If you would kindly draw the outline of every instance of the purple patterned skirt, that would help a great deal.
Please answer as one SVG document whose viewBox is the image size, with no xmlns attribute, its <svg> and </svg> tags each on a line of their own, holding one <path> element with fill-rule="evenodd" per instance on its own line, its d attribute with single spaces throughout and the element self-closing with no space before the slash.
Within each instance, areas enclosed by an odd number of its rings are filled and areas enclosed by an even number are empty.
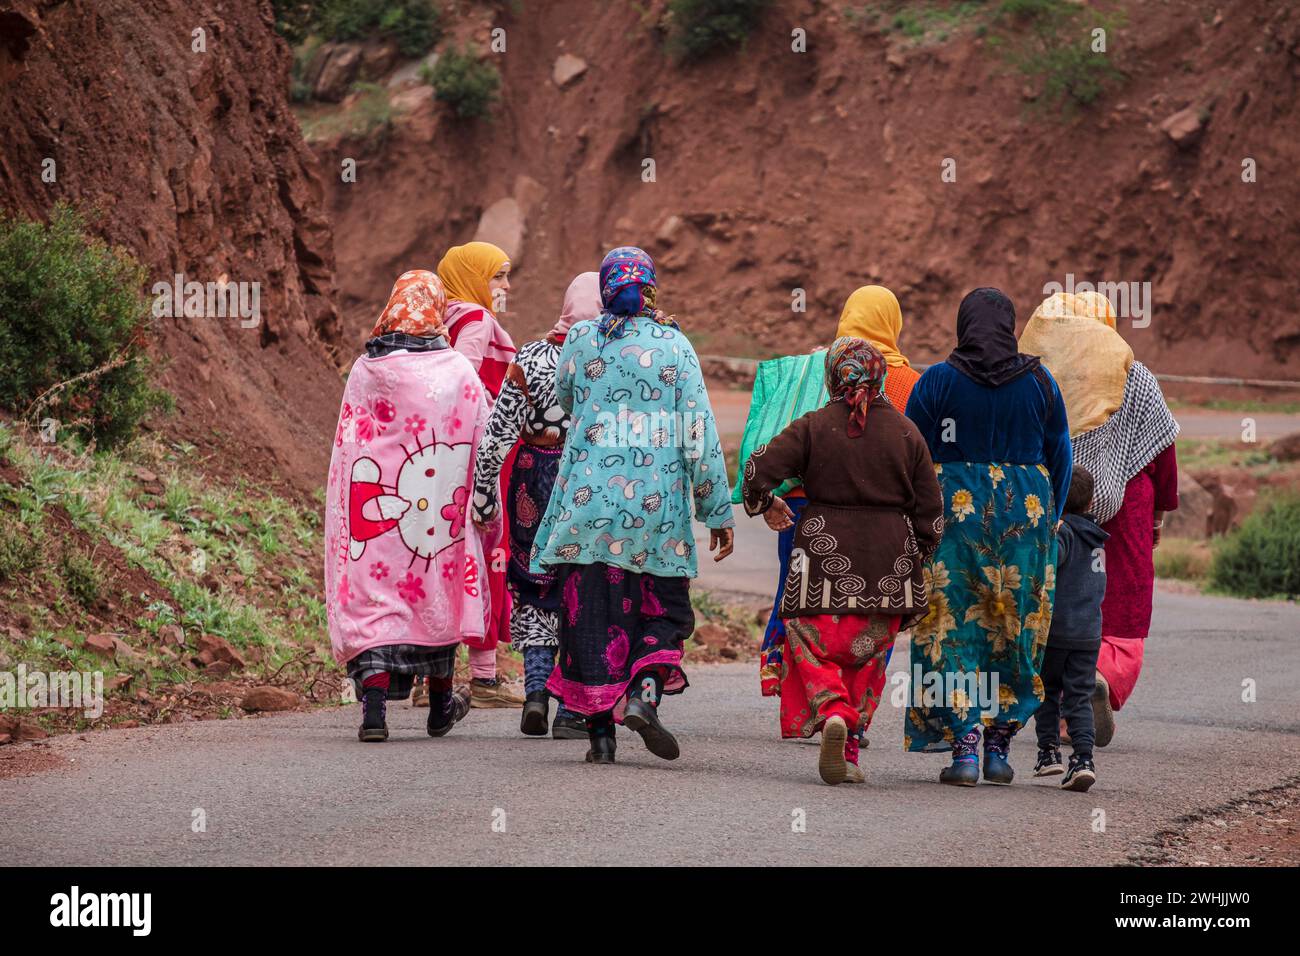
<svg viewBox="0 0 1300 956">
<path fill-rule="evenodd" d="M 616 720 L 621 722 L 630 683 L 645 670 L 660 675 L 665 694 L 680 693 L 689 685 L 681 666 L 682 644 L 693 633 L 695 619 L 689 596 L 689 579 L 634 572 L 603 563 L 584 565 L 559 566 L 556 577 L 562 591 L 557 665 L 547 683 L 547 690 L 570 710 L 586 715 L 613 711 Z"/>
</svg>

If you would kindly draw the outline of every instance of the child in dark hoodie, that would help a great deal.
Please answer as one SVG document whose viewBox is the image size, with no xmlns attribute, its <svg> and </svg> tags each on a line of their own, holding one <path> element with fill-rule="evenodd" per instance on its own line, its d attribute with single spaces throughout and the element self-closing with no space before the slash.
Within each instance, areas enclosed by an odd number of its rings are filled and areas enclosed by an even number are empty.
<svg viewBox="0 0 1300 956">
<path fill-rule="evenodd" d="M 1065 774 L 1060 788 L 1086 792 L 1096 781 L 1093 753 L 1095 734 L 1092 704 L 1101 639 L 1101 604 L 1107 587 L 1103 546 L 1109 535 L 1097 525 L 1090 512 L 1094 488 L 1093 476 L 1076 462 L 1061 522 L 1057 532 L 1059 549 L 1053 615 L 1041 673 L 1046 698 L 1035 715 L 1039 751 L 1035 777 Z M 1060 721 L 1064 716 L 1073 750 L 1067 771 L 1062 765 L 1060 750 Z"/>
</svg>

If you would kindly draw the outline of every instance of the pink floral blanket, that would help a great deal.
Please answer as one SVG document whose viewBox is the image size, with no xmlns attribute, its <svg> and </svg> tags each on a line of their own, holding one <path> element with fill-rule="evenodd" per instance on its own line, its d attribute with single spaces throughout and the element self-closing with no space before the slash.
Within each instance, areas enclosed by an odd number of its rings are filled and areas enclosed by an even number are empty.
<svg viewBox="0 0 1300 956">
<path fill-rule="evenodd" d="M 441 646 L 483 635 L 490 613 L 483 539 L 494 540 L 500 529 L 490 529 L 482 538 L 468 518 L 475 452 L 489 413 L 484 388 L 470 363 L 453 349 L 358 358 L 347 380 L 328 475 L 325 523 L 327 617 L 333 654 L 341 665 L 370 647 L 395 644 Z"/>
</svg>

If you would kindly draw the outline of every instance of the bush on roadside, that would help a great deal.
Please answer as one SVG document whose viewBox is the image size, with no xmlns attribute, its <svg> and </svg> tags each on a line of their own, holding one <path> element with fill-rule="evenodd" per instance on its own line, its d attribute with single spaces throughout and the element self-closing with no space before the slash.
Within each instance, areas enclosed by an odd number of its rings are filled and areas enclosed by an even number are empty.
<svg viewBox="0 0 1300 956">
<path fill-rule="evenodd" d="M 1216 550 L 1210 573 L 1211 584 L 1217 589 L 1240 597 L 1259 598 L 1283 596 L 1293 599 L 1300 598 L 1300 495 L 1292 493 L 1273 498 L 1251 513 L 1236 531 L 1227 536 Z"/>
<path fill-rule="evenodd" d="M 421 72 L 423 79 L 434 87 L 436 99 L 449 104 L 461 119 L 474 119 L 487 115 L 498 96 L 501 75 L 495 66 L 479 61 L 471 47 L 467 46 L 462 52 L 452 48 L 441 53 L 432 69 L 427 68 Z"/>
<path fill-rule="evenodd" d="M 716 50 L 741 46 L 756 26 L 763 13 L 771 4 L 771 0 L 670 0 L 668 8 L 671 20 L 671 30 L 668 43 L 670 50 L 683 59 L 698 59 Z"/>
<path fill-rule="evenodd" d="M 6 370 L 0 378 L 0 405 L 27 418 L 33 425 L 52 418 L 59 434 L 73 431 L 106 447 L 123 443 L 133 435 L 141 419 L 163 400 L 149 382 L 145 340 L 150 312 L 142 292 L 145 270 L 125 252 L 86 234 L 81 215 L 62 203 L 53 209 L 49 224 L 0 217 L 0 351 Z"/>
</svg>

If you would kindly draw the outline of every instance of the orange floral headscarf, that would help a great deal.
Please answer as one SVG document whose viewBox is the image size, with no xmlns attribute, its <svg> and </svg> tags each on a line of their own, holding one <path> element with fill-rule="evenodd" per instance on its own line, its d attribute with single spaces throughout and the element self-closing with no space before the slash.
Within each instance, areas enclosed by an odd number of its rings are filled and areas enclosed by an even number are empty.
<svg viewBox="0 0 1300 956">
<path fill-rule="evenodd" d="M 404 273 L 398 278 L 392 290 L 387 304 L 378 319 L 371 334 L 375 336 L 397 332 L 422 337 L 446 336 L 447 330 L 444 319 L 447 301 L 447 296 L 442 282 L 435 273 L 425 270 L 413 270 Z"/>
</svg>

